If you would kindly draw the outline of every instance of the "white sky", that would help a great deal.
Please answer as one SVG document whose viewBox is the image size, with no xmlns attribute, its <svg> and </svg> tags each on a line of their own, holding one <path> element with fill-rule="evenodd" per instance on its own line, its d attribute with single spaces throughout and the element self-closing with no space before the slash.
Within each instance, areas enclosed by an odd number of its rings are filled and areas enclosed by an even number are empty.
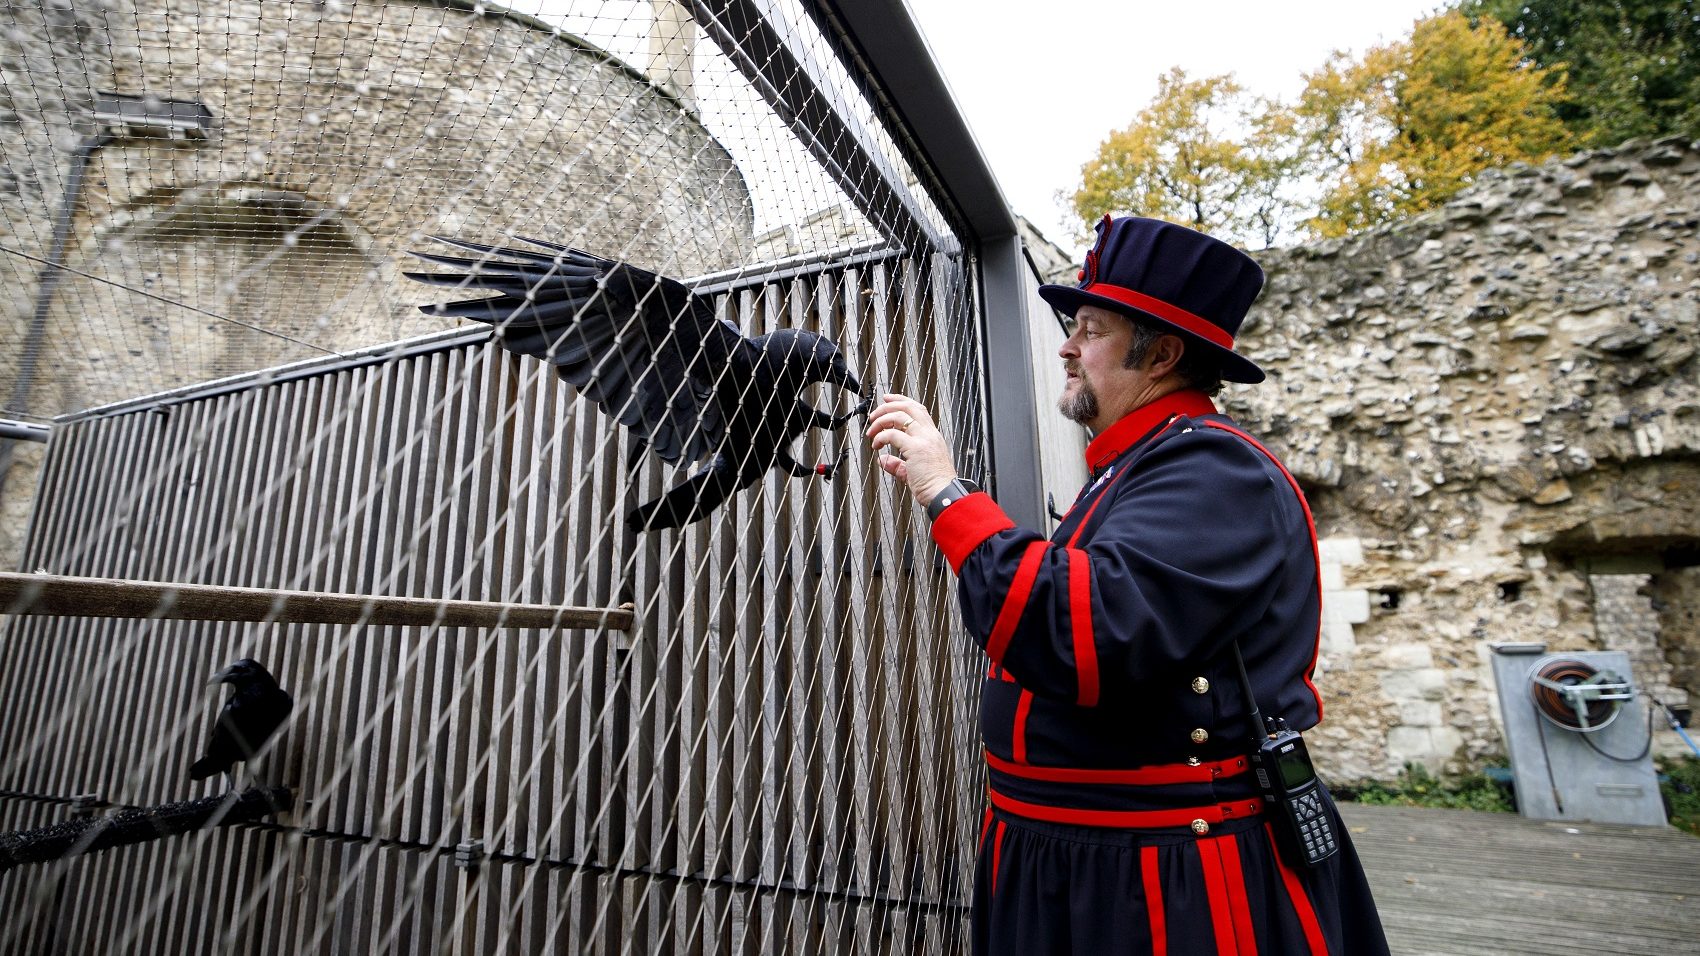
<svg viewBox="0 0 1700 956">
<path fill-rule="evenodd" d="M 1111 131 L 1126 127 L 1155 94 L 1157 76 L 1178 65 L 1195 78 L 1230 72 L 1254 92 L 1291 99 L 1302 88 L 1301 74 L 1319 66 L 1335 48 L 1356 52 L 1405 36 L 1416 19 L 1440 8 L 1440 0 L 1092 0 L 1047 0 L 1018 3 L 1007 0 L 907 0 L 1010 205 L 1064 249 L 1080 250 L 1072 219 L 1054 197 L 1059 190 L 1074 191 L 1081 168 Z"/>
</svg>

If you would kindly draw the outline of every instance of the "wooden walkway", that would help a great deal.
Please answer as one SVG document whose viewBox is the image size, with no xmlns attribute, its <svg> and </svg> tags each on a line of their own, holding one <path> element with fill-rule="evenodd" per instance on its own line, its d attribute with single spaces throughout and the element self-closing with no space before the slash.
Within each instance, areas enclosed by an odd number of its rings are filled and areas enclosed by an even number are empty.
<svg viewBox="0 0 1700 956">
<path fill-rule="evenodd" d="M 1700 953 L 1700 839 L 1675 829 L 1530 821 L 1513 814 L 1341 804 L 1340 808 L 1372 884 L 1394 956 L 1499 956 L 1505 954 L 1608 953 L 1617 956 L 1695 956 Z"/>
</svg>

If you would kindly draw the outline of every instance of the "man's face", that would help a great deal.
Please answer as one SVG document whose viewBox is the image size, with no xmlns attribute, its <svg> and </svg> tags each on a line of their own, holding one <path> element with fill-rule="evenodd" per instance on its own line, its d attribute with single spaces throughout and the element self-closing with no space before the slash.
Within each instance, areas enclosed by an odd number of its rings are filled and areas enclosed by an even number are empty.
<svg viewBox="0 0 1700 956">
<path fill-rule="evenodd" d="M 1140 367 L 1129 369 L 1123 365 L 1134 336 L 1130 319 L 1117 313 L 1092 306 L 1080 306 L 1069 328 L 1070 334 L 1057 353 L 1064 361 L 1067 380 L 1058 402 L 1059 411 L 1066 417 L 1096 432 L 1113 423 L 1135 407 L 1133 401 L 1147 381 L 1144 372 Z"/>
</svg>

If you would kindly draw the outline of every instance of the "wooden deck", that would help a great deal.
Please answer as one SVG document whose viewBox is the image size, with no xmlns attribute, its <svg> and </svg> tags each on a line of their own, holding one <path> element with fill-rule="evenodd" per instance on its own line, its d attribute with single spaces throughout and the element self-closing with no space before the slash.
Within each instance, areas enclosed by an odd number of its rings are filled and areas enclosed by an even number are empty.
<svg viewBox="0 0 1700 956">
<path fill-rule="evenodd" d="M 1395 956 L 1498 956 L 1504 954 L 1609 953 L 1618 956 L 1671 956 L 1700 954 L 1700 839 L 1672 828 L 1538 822 L 1510 814 L 1341 804 L 1340 808 L 1367 871 Z"/>
</svg>

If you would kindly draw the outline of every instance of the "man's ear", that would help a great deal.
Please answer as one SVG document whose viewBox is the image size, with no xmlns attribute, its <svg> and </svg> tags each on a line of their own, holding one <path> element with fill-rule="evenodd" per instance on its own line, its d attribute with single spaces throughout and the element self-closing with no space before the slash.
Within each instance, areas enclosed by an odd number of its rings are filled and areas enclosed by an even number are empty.
<svg viewBox="0 0 1700 956">
<path fill-rule="evenodd" d="M 1147 356 L 1150 379 L 1160 380 L 1172 373 L 1184 354 L 1187 345 L 1180 336 L 1165 334 L 1152 343 Z"/>
</svg>

